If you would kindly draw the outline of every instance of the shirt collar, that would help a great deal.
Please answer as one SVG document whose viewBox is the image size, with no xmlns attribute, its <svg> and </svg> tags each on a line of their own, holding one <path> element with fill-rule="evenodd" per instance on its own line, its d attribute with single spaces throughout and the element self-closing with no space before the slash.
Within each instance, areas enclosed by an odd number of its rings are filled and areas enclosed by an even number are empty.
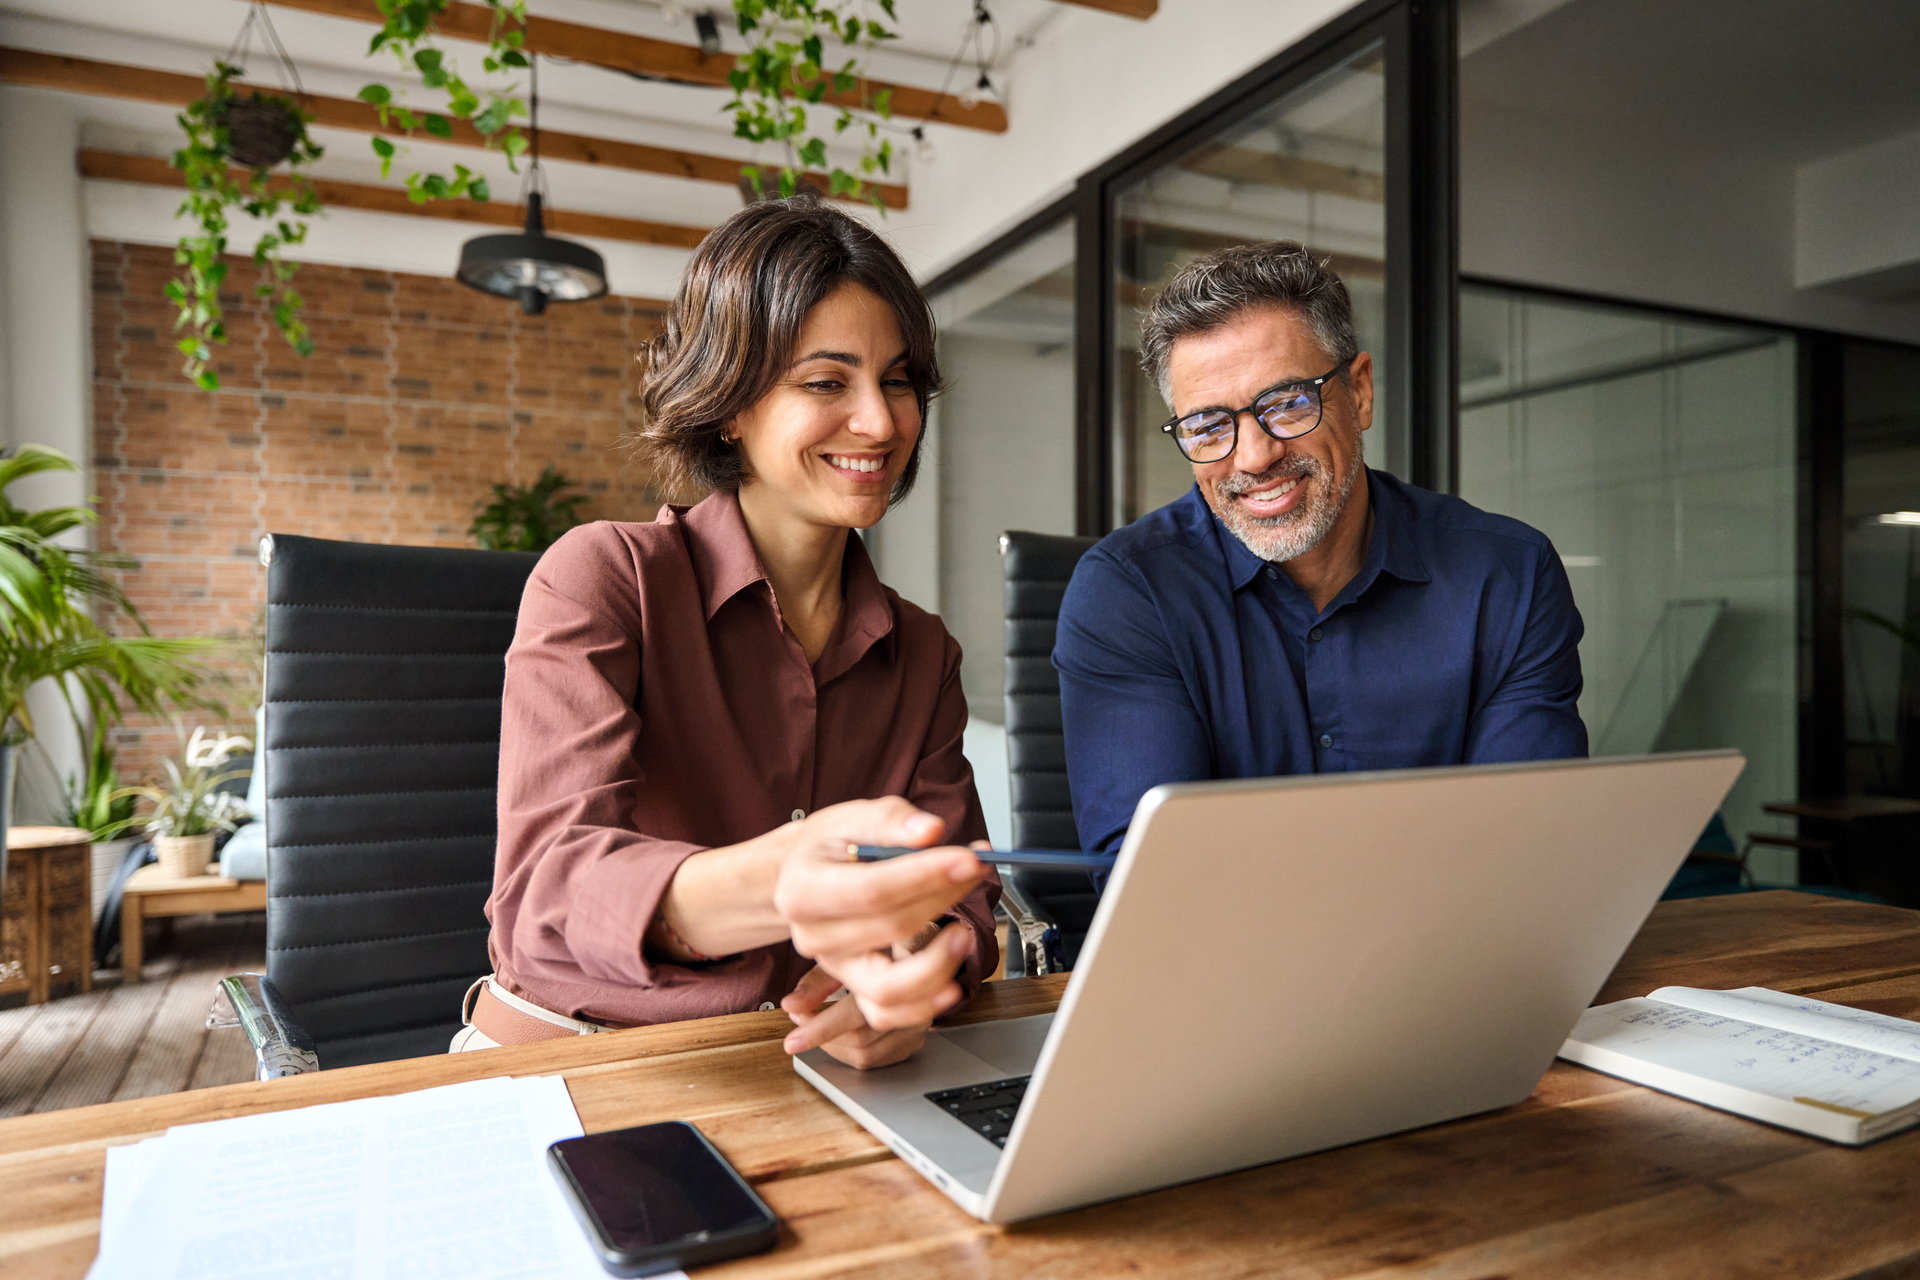
<svg viewBox="0 0 1920 1280">
<path fill-rule="evenodd" d="M 1367 550 L 1360 571 L 1329 605 L 1330 610 L 1365 593 L 1382 571 L 1408 582 L 1430 582 L 1431 576 L 1415 542 L 1412 513 L 1402 501 L 1384 485 L 1377 474 L 1370 469 L 1366 473 L 1369 503 L 1374 517 Z M 1218 540 L 1224 551 L 1229 579 L 1235 592 L 1247 587 L 1269 563 L 1251 551 L 1212 513 L 1197 483 L 1188 498 L 1210 517 Z"/>
<path fill-rule="evenodd" d="M 736 492 L 721 489 L 691 508 L 674 508 L 689 532 L 688 544 L 698 578 L 702 585 L 705 617 L 709 622 L 723 605 L 744 590 L 768 579 L 745 523 Z M 823 683 L 850 668 L 877 641 L 894 631 L 893 611 L 859 534 L 851 531 L 842 562 L 844 611 L 826 650 L 815 666 L 816 678 Z M 769 581 L 767 597 L 776 607 Z"/>
<path fill-rule="evenodd" d="M 721 606 L 747 587 L 766 579 L 766 574 L 746 528 L 736 492 L 721 489 L 691 508 L 674 508 L 687 529 L 690 554 L 703 589 L 705 618 L 710 621 Z"/>
</svg>

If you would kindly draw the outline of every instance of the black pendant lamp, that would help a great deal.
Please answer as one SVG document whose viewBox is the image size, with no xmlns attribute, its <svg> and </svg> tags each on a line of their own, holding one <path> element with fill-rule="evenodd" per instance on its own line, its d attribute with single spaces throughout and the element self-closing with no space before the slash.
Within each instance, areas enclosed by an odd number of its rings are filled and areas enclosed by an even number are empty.
<svg viewBox="0 0 1920 1280">
<path fill-rule="evenodd" d="M 598 298 L 609 292 L 603 257 L 585 245 L 546 235 L 542 213 L 544 179 L 539 166 L 537 57 L 533 61 L 530 101 L 530 161 L 526 181 L 526 220 L 523 232 L 476 237 L 464 244 L 456 277 L 463 283 L 482 292 L 517 300 L 526 315 L 540 315 L 550 301 L 569 302 Z"/>
</svg>

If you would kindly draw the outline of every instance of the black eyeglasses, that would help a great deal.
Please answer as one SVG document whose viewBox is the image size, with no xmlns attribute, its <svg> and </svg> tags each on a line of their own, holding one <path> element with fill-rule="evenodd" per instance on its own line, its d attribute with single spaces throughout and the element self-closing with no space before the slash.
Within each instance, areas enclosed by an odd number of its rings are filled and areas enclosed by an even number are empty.
<svg viewBox="0 0 1920 1280">
<path fill-rule="evenodd" d="M 1280 383 L 1256 395 L 1250 405 L 1238 410 L 1213 406 L 1167 421 L 1160 429 L 1170 435 L 1189 461 L 1201 464 L 1231 457 L 1237 445 L 1239 414 L 1251 414 L 1268 436 L 1281 441 L 1302 437 L 1320 424 L 1323 408 L 1322 387 L 1350 367 L 1351 357 L 1320 377 Z"/>
</svg>

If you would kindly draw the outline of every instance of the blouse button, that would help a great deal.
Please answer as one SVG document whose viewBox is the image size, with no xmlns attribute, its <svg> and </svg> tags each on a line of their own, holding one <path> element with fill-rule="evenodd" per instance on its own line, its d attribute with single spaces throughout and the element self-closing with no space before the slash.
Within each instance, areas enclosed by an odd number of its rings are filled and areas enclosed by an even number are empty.
<svg viewBox="0 0 1920 1280">
<path fill-rule="evenodd" d="M 792 821 L 801 821 L 806 817 L 806 813 L 804 809 L 797 808 L 792 811 L 791 818 Z"/>
<path fill-rule="evenodd" d="M 758 1007 L 758 1011 L 772 1011 L 777 1007 L 773 1002 L 767 1001 L 763 1001 Z"/>
</svg>

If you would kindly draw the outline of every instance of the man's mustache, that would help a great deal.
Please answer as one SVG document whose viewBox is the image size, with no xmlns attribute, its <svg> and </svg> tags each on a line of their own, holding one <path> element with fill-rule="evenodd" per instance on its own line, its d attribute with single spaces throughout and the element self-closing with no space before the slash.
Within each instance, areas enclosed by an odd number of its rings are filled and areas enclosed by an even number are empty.
<svg viewBox="0 0 1920 1280">
<path fill-rule="evenodd" d="M 1262 473 L 1256 474 L 1237 472 L 1216 482 L 1216 493 L 1223 498 L 1236 496 L 1280 479 L 1304 477 L 1318 478 L 1323 472 L 1319 460 L 1305 455 L 1294 455 L 1280 461 Z"/>
</svg>

